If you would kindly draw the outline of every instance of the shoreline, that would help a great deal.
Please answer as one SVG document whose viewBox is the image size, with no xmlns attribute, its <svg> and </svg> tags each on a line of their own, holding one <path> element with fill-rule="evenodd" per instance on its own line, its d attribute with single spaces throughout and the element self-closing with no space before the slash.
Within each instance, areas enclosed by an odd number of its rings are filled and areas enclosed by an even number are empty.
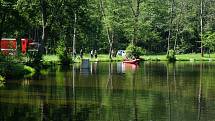
<svg viewBox="0 0 215 121">
<path fill-rule="evenodd" d="M 176 62 L 188 61 L 193 62 L 198 61 L 211 62 L 215 61 L 215 54 L 209 54 L 211 55 L 205 54 L 205 57 L 201 57 L 201 55 L 199 54 L 182 54 L 180 55 L 176 55 Z M 109 59 L 109 55 L 107 54 L 100 54 L 97 59 L 93 58 L 89 58 L 91 57 L 88 55 L 86 55 L 81 59 L 78 57 L 74 61 L 74 63 L 79 63 L 83 60 L 82 59 L 89 59 L 90 62 L 120 62 L 124 60 L 124 58 L 120 56 L 115 57 L 111 60 Z M 142 55 L 141 57 L 140 55 L 140 60 L 144 62 L 145 61 L 168 61 L 166 57 L 166 55 Z M 58 56 L 56 55 L 45 55 L 43 58 L 43 62 L 44 64 L 48 64 L 48 66 L 50 62 L 51 63 L 60 64 L 60 60 Z"/>
</svg>

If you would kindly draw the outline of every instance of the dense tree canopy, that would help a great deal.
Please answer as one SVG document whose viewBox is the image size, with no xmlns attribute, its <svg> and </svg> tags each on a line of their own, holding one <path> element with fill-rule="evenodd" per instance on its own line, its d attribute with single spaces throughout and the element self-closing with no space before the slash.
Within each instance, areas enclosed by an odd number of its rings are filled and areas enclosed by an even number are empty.
<svg viewBox="0 0 215 121">
<path fill-rule="evenodd" d="M 168 49 L 172 49 L 179 53 L 183 53 L 200 52 L 201 42 L 207 44 L 202 48 L 206 51 L 213 47 L 205 46 L 208 45 L 214 45 L 209 43 L 214 43 L 215 40 L 209 34 L 214 34 L 215 28 L 215 0 L 116 0 L 37 0 L 0 0 L 0 37 L 28 37 L 40 42 L 43 46 L 48 48 L 48 53 L 55 53 L 59 41 L 63 41 L 68 51 L 72 49 L 74 37 L 76 41 L 75 46 L 78 52 L 82 47 L 86 53 L 93 49 L 97 49 L 99 53 L 110 52 L 112 50 L 125 49 L 130 43 L 143 48 L 148 53 L 165 53 Z M 204 40 L 206 35 L 209 39 Z M 73 28 L 77 29 L 75 33 Z M 75 22 L 75 18 L 77 18 L 76 24 Z"/>
</svg>

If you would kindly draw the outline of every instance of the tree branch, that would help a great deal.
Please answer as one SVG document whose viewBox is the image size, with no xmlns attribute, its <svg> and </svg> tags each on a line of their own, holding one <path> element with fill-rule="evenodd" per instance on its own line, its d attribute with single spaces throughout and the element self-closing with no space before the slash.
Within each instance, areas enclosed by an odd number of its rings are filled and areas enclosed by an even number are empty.
<svg viewBox="0 0 215 121">
<path fill-rule="evenodd" d="M 129 0 L 127 0 L 128 3 L 131 9 L 134 16 L 136 15 L 136 13 L 131 3 L 133 2 Z"/>
</svg>

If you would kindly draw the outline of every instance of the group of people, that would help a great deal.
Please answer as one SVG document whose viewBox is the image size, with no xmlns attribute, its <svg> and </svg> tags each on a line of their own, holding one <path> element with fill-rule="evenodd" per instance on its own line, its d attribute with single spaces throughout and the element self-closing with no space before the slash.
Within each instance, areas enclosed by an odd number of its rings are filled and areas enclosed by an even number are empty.
<svg viewBox="0 0 215 121">
<path fill-rule="evenodd" d="M 91 50 L 90 55 L 92 59 L 94 57 L 97 58 L 97 51 L 95 50 Z"/>
<path fill-rule="evenodd" d="M 95 50 L 91 50 L 90 54 L 91 58 L 95 58 L 94 57 L 97 59 L 97 51 Z M 80 51 L 80 58 L 83 58 L 83 55 L 84 53 L 82 48 Z M 75 50 L 74 55 L 76 58 L 76 52 Z"/>
</svg>

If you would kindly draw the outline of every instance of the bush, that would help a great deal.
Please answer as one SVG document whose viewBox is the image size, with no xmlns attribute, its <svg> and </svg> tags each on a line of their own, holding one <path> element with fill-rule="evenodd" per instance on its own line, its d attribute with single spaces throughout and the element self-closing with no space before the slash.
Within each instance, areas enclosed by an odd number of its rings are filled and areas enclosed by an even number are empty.
<svg viewBox="0 0 215 121">
<path fill-rule="evenodd" d="M 28 74 L 33 75 L 35 73 L 35 69 L 34 69 L 30 67 L 19 63 L 7 62 L 7 63 L 5 62 L 4 64 L 0 66 L 1 67 L 0 71 L 0 75 L 2 75 L 2 76 L 10 79 L 11 78 L 22 78 L 26 75 L 30 75 Z"/>
<path fill-rule="evenodd" d="M 5 81 L 4 82 L 5 78 L 4 77 L 0 75 L 0 87 L 4 87 Z"/>
<path fill-rule="evenodd" d="M 56 48 L 56 52 L 59 57 L 61 64 L 65 65 L 69 65 L 71 61 L 71 59 L 68 54 L 66 50 L 66 48 L 65 44 L 63 40 L 60 40 L 58 43 L 58 47 Z"/>
<path fill-rule="evenodd" d="M 169 62 L 175 62 L 176 61 L 175 52 L 174 50 L 169 50 L 168 55 L 167 53 L 167 58 Z"/>
<path fill-rule="evenodd" d="M 26 77 L 28 77 L 33 76 L 36 72 L 37 71 L 33 68 L 29 66 L 24 65 L 24 71 L 23 69 L 25 76 Z"/>
<path fill-rule="evenodd" d="M 0 62 L 2 62 L 6 61 L 6 57 L 0 52 Z"/>
<path fill-rule="evenodd" d="M 4 77 L 0 75 L 0 81 L 4 81 L 6 79 Z"/>
<path fill-rule="evenodd" d="M 1 59 L 0 68 L 0 81 L 4 80 L 6 78 L 23 78 L 25 75 L 29 74 L 33 75 L 35 71 L 34 69 L 21 63 L 20 64 L 21 57 L 19 58 L 20 57 L 10 56 L 4 56 L 0 54 L 0 61 Z M 4 78 L 2 77 L 6 77 Z"/>
<path fill-rule="evenodd" d="M 54 64 L 58 64 L 59 61 L 60 63 L 60 59 L 58 55 L 44 55 L 43 58 L 43 65 L 45 66 L 49 66 Z"/>
<path fill-rule="evenodd" d="M 135 46 L 131 44 L 126 48 L 126 55 L 128 58 L 132 58 L 134 55 L 135 58 L 139 58 L 139 56 L 144 54 L 146 52 L 140 47 Z"/>
<path fill-rule="evenodd" d="M 66 48 L 65 45 L 64 41 L 62 40 L 60 40 L 57 45 L 58 45 L 56 49 L 56 52 L 58 56 L 63 56 L 66 49 L 64 48 Z"/>
<path fill-rule="evenodd" d="M 65 50 L 64 54 L 59 56 L 61 64 L 64 65 L 69 65 L 71 61 L 71 59 L 68 55 L 66 51 Z"/>
</svg>

